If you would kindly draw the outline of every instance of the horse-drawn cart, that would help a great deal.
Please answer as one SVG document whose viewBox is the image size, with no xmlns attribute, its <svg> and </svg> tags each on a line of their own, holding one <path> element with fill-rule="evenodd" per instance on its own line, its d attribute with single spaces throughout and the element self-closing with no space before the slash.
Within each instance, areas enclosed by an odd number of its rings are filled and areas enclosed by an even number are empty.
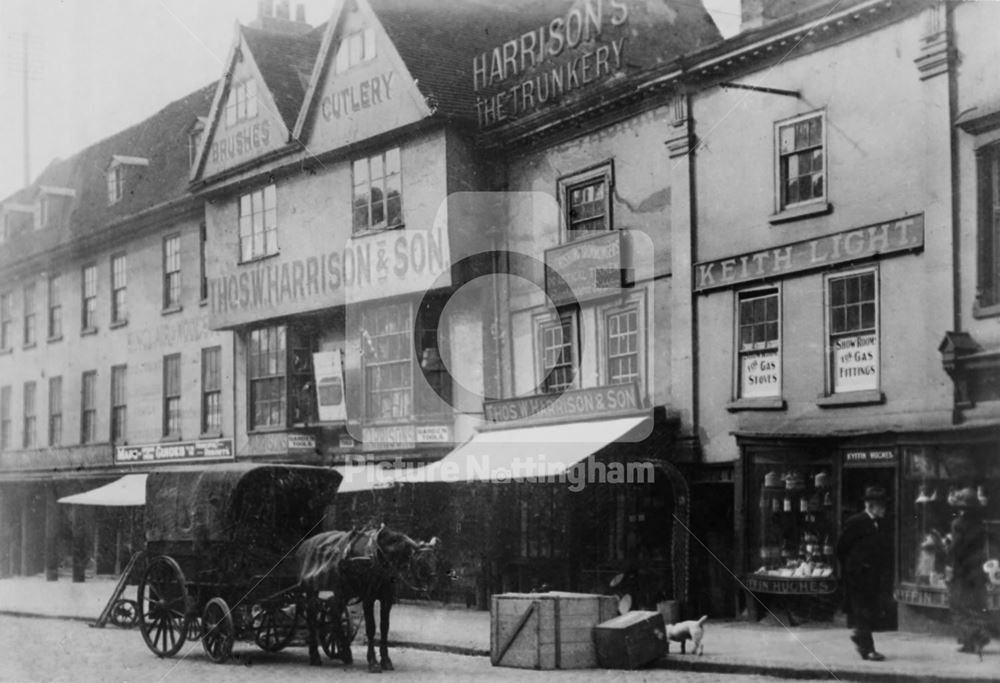
<svg viewBox="0 0 1000 683">
<path fill-rule="evenodd" d="M 300 588 L 294 551 L 302 540 L 322 530 L 324 515 L 342 479 L 336 471 L 317 467 L 236 463 L 207 468 L 152 472 L 146 481 L 146 565 L 138 587 L 138 621 L 142 636 L 149 649 L 162 658 L 176 654 L 188 639 L 200 639 L 211 660 L 222 663 L 230 657 L 235 639 L 251 640 L 266 651 L 278 651 L 295 641 L 304 624 L 306 593 Z M 346 607 L 335 612 L 329 599 L 320 608 L 321 621 L 320 642 L 328 656 L 350 660 L 350 641 L 355 633 Z"/>
</svg>

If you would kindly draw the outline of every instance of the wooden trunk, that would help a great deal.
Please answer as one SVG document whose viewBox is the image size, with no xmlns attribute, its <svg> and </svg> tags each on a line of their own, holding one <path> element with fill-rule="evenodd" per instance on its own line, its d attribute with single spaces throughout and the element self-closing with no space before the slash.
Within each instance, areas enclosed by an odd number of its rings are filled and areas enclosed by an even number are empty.
<svg viewBox="0 0 1000 683">
<path fill-rule="evenodd" d="M 491 609 L 491 660 L 494 666 L 541 669 L 564 669 L 593 668 L 597 666 L 597 656 L 593 638 L 593 627 L 617 614 L 617 599 L 612 596 L 558 592 L 542 593 L 514 593 L 493 595 Z"/>
<path fill-rule="evenodd" d="M 662 613 L 651 611 L 633 611 L 597 625 L 594 630 L 594 637 L 599 665 L 604 668 L 617 669 L 634 669 L 653 663 L 665 653 L 666 632 Z"/>
</svg>

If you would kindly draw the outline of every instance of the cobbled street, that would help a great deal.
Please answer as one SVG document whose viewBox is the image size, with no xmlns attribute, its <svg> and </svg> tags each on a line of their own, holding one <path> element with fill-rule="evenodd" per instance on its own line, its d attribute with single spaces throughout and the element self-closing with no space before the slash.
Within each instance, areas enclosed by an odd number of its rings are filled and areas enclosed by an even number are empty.
<svg viewBox="0 0 1000 683">
<path fill-rule="evenodd" d="M 22 683 L 29 681 L 88 683 L 149 683 L 197 681 L 219 683 L 249 683 L 282 680 L 308 681 L 359 680 L 369 676 L 363 664 L 364 649 L 356 644 L 354 648 L 355 664 L 349 667 L 327 661 L 319 668 L 309 667 L 306 648 L 297 647 L 275 654 L 267 654 L 248 643 L 236 643 L 233 662 L 221 665 L 211 663 L 199 644 L 187 645 L 176 658 L 158 660 L 145 646 L 138 630 L 94 629 L 79 621 L 0 616 L 0 638 L 9 645 L 0 670 L 0 681 Z M 379 680 L 408 681 L 466 680 L 513 681 L 669 681 L 673 683 L 705 683 L 721 679 L 759 683 L 782 680 L 774 677 L 733 674 L 679 672 L 662 669 L 635 671 L 579 670 L 552 672 L 492 667 L 487 657 L 464 656 L 395 647 L 391 652 L 397 671 L 383 674 Z"/>
</svg>

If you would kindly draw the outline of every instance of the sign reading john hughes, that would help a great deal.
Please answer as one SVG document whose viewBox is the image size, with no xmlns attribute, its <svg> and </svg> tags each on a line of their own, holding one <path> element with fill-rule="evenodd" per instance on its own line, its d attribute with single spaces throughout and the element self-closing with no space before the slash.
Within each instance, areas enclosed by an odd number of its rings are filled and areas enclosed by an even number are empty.
<svg viewBox="0 0 1000 683">
<path fill-rule="evenodd" d="M 867 259 L 880 255 L 917 250 L 924 246 L 924 218 L 922 213 L 889 221 L 723 259 L 699 263 L 694 266 L 693 289 L 697 292 L 727 287 L 756 280 L 775 278 L 836 264 Z"/>
</svg>

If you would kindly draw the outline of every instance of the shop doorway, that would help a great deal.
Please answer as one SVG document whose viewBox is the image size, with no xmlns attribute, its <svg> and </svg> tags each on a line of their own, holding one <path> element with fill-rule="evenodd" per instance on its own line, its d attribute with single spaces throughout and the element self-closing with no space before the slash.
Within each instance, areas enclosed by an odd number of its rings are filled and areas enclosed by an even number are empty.
<svg viewBox="0 0 1000 683">
<path fill-rule="evenodd" d="M 892 549 L 890 566 L 885 569 L 884 584 L 890 587 L 894 584 L 897 542 L 897 525 L 895 512 L 898 501 L 898 493 L 896 489 L 896 468 L 892 466 L 881 466 L 851 467 L 845 464 L 842 475 L 841 504 L 841 529 L 846 519 L 855 514 L 864 510 L 864 492 L 867 487 L 876 486 L 884 489 L 888 497 L 885 519 L 885 527 L 889 536 L 889 542 Z M 897 630 L 897 615 L 895 609 L 887 609 L 884 621 L 878 625 L 878 630 Z"/>
</svg>

